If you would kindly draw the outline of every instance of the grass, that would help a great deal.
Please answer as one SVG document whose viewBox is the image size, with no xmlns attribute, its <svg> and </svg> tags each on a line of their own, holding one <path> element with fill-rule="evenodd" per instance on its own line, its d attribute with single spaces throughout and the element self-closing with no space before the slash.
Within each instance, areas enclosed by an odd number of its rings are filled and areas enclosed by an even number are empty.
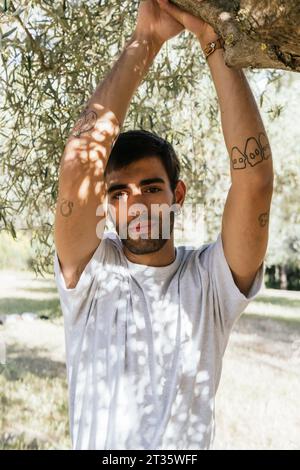
<svg viewBox="0 0 300 470">
<path fill-rule="evenodd" d="M 286 297 L 280 298 L 282 297 L 268 296 L 259 296 L 256 298 L 256 302 L 259 302 L 265 304 L 271 304 L 274 306 L 283 306 L 284 308 L 289 307 L 294 308 L 298 308 L 299 313 L 300 311 L 300 300 L 287 298 Z"/>
<path fill-rule="evenodd" d="M 300 366 L 300 293 L 266 291 L 249 305 L 239 321 L 235 325 L 223 361 L 223 370 L 216 400 L 216 436 L 214 449 L 295 449 L 300 447 L 299 427 Z M 7 273 L 0 273 L 0 314 L 22 313 L 28 311 L 48 316 L 50 320 L 20 321 L 0 326 L 0 335 L 5 337 L 7 360 L 6 364 L 1 366 L 0 382 L 1 392 L 1 418 L 0 449 L 67 449 L 71 447 L 69 433 L 66 371 L 64 349 L 64 333 L 58 295 L 52 278 L 36 279 L 32 273 L 21 272 L 10 277 Z"/>
<path fill-rule="evenodd" d="M 57 317 L 62 314 L 60 312 L 59 299 L 51 299 L 41 300 L 26 298 L 8 298 L 10 297 L 0 299 L 0 314 L 11 314 L 29 312 L 36 313 L 39 317 L 44 315 L 48 317 L 53 318 Z"/>
<path fill-rule="evenodd" d="M 62 363 L 55 363 L 46 358 L 42 359 L 31 354 L 22 355 L 8 363 L 0 376 L 0 387 L 5 392 L 1 394 L 1 407 L 3 411 L 1 427 L 0 449 L 66 449 L 70 447 L 68 428 L 67 407 L 67 387 L 65 379 L 65 372 Z"/>
</svg>

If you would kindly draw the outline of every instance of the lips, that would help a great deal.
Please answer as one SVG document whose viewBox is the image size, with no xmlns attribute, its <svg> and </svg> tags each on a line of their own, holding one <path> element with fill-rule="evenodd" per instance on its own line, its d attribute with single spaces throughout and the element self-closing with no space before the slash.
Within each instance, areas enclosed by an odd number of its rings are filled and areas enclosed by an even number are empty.
<svg viewBox="0 0 300 470">
<path fill-rule="evenodd" d="M 153 221 L 149 221 L 145 222 L 139 222 L 135 225 L 133 227 L 136 232 L 142 232 L 147 231 L 156 225 L 157 224 Z"/>
<path fill-rule="evenodd" d="M 139 232 L 141 231 L 145 231 L 149 229 L 150 227 L 151 229 L 151 222 L 147 222 L 149 223 L 139 223 L 135 226 L 135 230 Z"/>
<path fill-rule="evenodd" d="M 138 223 L 135 228 L 138 229 L 146 228 L 150 226 L 151 226 L 151 222 L 146 222 L 148 223 Z"/>
</svg>

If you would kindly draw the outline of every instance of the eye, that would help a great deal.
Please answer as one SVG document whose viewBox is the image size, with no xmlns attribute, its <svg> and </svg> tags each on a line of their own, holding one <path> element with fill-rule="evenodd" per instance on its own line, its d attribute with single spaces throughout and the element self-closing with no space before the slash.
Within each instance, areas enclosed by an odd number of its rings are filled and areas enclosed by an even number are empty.
<svg viewBox="0 0 300 470">
<path fill-rule="evenodd" d="M 146 191 L 150 191 L 151 193 L 155 193 L 161 191 L 161 189 L 156 187 L 151 187 L 147 189 L 146 190 Z"/>
<path fill-rule="evenodd" d="M 117 192 L 119 193 L 115 193 L 112 198 L 115 199 L 119 199 L 119 196 L 124 196 L 128 194 L 125 192 Z"/>
</svg>

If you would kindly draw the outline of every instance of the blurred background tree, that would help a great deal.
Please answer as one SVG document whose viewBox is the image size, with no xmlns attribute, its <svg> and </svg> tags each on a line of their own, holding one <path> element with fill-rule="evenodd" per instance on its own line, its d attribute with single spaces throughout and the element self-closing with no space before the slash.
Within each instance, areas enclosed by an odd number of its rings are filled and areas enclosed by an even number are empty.
<svg viewBox="0 0 300 470">
<path fill-rule="evenodd" d="M 17 239 L 23 231 L 28 234 L 32 247 L 29 263 L 38 273 L 52 272 L 54 247 L 52 233 L 57 192 L 59 164 L 67 137 L 85 103 L 116 60 L 134 28 L 138 1 L 91 0 L 87 2 L 80 0 L 15 0 L 2 2 L 0 22 L 1 71 L 0 124 L 1 187 L 0 192 L 0 230 Z M 174 146 L 182 163 L 182 177 L 188 184 L 187 202 L 204 204 L 206 236 L 211 241 L 220 229 L 223 207 L 230 184 L 229 161 L 222 134 L 217 100 L 210 74 L 197 40 L 186 30 L 181 35 L 164 45 L 132 101 L 123 129 L 142 128 L 150 130 L 169 140 Z M 275 171 L 275 190 L 271 220 L 271 238 L 268 256 L 269 282 L 288 286 L 289 269 L 295 275 L 300 267 L 299 198 L 299 113 L 291 110 L 291 98 L 299 103 L 299 77 L 297 73 L 269 69 L 263 70 L 251 68 L 244 69 L 260 106 L 273 151 Z M 300 289 L 297 279 L 290 287 Z"/>
</svg>

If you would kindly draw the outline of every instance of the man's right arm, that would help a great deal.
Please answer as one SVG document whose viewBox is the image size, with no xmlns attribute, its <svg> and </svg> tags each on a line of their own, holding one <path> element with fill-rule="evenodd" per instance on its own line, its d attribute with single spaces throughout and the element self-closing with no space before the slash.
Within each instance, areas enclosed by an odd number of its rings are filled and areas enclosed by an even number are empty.
<svg viewBox="0 0 300 470">
<path fill-rule="evenodd" d="M 96 213 L 98 205 L 104 208 L 105 190 L 103 173 L 113 145 L 120 132 L 132 97 L 136 89 L 146 74 L 154 58 L 161 47 L 148 36 L 135 32 L 130 39 L 110 72 L 98 86 L 79 117 L 68 138 L 60 164 L 58 196 L 56 208 L 54 233 L 56 249 L 67 288 L 72 288 L 76 286 L 81 274 L 100 242 L 105 224 L 104 222 L 105 214 L 100 217 Z M 102 228 L 102 233 L 95 229 L 99 223 Z"/>
</svg>

